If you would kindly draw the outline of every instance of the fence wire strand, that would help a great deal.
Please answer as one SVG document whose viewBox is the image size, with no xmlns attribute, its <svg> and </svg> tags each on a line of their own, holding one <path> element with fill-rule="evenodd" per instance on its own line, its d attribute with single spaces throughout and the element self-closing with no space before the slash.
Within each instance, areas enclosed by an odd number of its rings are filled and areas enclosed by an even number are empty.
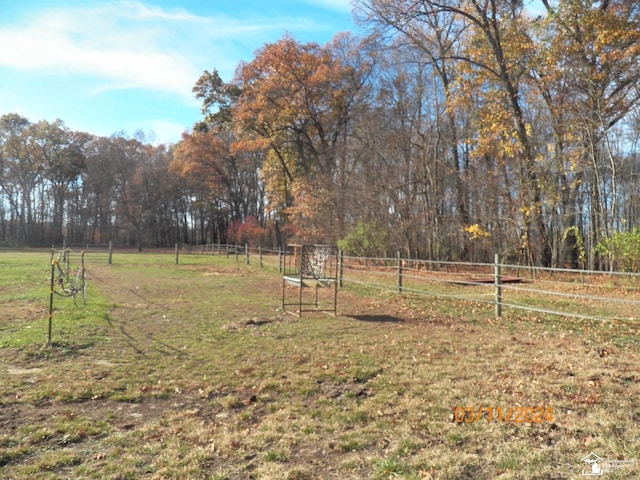
<svg viewBox="0 0 640 480">
<path fill-rule="evenodd" d="M 630 296 L 640 290 L 640 273 L 632 273 L 548 268 L 506 264 L 418 260 L 395 257 L 364 257 L 340 256 L 340 284 L 353 284 L 391 292 L 429 297 L 438 297 L 461 301 L 495 304 L 507 308 L 550 315 L 600 321 L 611 320 L 629 321 L 634 319 L 634 310 L 640 304 L 640 300 Z M 237 245 L 211 244 L 184 249 L 188 253 L 195 253 L 241 257 L 254 258 L 259 255 L 261 264 L 275 269 L 280 268 L 280 256 L 284 252 L 279 249 L 258 249 Z M 589 291 L 604 288 L 623 289 L 616 297 L 589 293 Z M 606 285 L 601 282 L 607 279 L 624 279 L 624 285 Z M 627 306 L 630 315 L 620 316 Z M 545 302 L 549 305 L 535 306 L 536 302 Z M 613 311 L 612 303 L 619 306 L 618 311 Z M 581 312 L 588 307 L 591 313 Z M 498 282 L 496 278 L 496 271 L 500 272 Z M 511 276 L 511 282 L 502 281 Z M 470 289 L 463 292 L 459 289 Z"/>
</svg>

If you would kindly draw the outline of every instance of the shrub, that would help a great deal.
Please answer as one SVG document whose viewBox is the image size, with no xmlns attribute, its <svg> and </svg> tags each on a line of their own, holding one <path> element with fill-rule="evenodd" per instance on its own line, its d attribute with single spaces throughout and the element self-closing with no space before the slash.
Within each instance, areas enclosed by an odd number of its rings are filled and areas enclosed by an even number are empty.
<svg viewBox="0 0 640 480">
<path fill-rule="evenodd" d="M 359 222 L 355 226 L 353 230 L 342 239 L 337 242 L 338 247 L 343 250 L 346 254 L 355 256 L 370 257 L 378 256 L 379 254 L 383 254 L 389 250 L 389 236 L 386 230 L 376 225 Z"/>
<path fill-rule="evenodd" d="M 610 269 L 619 271 L 630 272 L 636 272 L 640 271 L 640 227 L 635 227 L 632 231 L 616 233 L 600 241 L 596 247 L 595 252 L 607 258 L 609 262 Z"/>
</svg>

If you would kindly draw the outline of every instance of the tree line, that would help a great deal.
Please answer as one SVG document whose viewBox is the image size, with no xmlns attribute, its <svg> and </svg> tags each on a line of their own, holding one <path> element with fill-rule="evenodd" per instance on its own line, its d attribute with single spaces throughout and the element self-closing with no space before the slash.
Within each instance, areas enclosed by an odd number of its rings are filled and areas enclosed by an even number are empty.
<svg viewBox="0 0 640 480">
<path fill-rule="evenodd" d="M 17 114 L 7 114 L 0 117 L 0 246 L 49 246 L 53 244 L 104 244 L 108 243 L 140 249 L 144 246 L 172 246 L 176 243 L 226 242 L 232 222 L 261 217 L 259 202 L 252 203 L 253 193 L 232 192 L 237 202 L 227 197 L 225 193 L 209 191 L 205 184 L 184 178 L 174 166 L 174 145 L 152 145 L 147 142 L 143 133 L 138 131 L 132 138 L 120 132 L 107 138 L 69 130 L 61 120 L 50 122 L 44 120 L 33 123 Z M 254 180 L 252 185 L 250 175 L 238 180 L 242 189 L 249 190 L 257 183 L 258 171 L 254 165 L 252 173 Z"/>
<path fill-rule="evenodd" d="M 640 227 L 640 196 L 638 190 L 638 145 L 640 138 L 640 3 L 621 0 L 542 0 L 545 11 L 533 16 L 519 0 L 356 0 L 354 14 L 367 35 L 337 34 L 328 44 L 302 43 L 287 35 L 257 50 L 252 61 L 239 64 L 231 81 L 224 82 L 215 68 L 196 79 L 194 93 L 202 102 L 202 120 L 174 146 L 150 146 L 143 136 L 101 138 L 68 130 L 61 121 L 32 123 L 13 113 L 0 118 L 0 242 L 7 244 L 49 244 L 65 238 L 70 242 L 119 242 L 138 246 L 189 243 L 233 242 L 280 246 L 290 241 L 338 243 L 350 253 L 365 255 L 401 254 L 412 258 L 491 261 L 497 251 L 510 261 L 536 265 L 606 268 L 622 265 L 621 251 L 633 254 Z"/>
</svg>

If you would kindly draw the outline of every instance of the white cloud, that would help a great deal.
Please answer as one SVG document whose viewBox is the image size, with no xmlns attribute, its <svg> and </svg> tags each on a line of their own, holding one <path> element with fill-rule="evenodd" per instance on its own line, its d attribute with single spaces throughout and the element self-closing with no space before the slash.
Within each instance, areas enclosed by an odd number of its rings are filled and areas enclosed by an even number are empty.
<svg viewBox="0 0 640 480">
<path fill-rule="evenodd" d="M 222 15 L 202 17 L 190 13 L 182 8 L 165 9 L 132 0 L 116 0 L 75 8 L 56 7 L 38 11 L 33 10 L 18 24 L 0 25 L 0 44 L 12 47 L 0 49 L 0 65 L 23 70 L 37 70 L 50 74 L 95 76 L 103 79 L 102 88 L 149 88 L 188 96 L 195 81 L 204 70 L 203 65 L 214 60 L 217 68 L 230 74 L 238 63 L 246 50 L 254 51 L 262 46 L 265 37 L 277 37 L 292 28 L 313 31 L 318 27 L 312 18 L 284 16 L 273 18 L 260 18 L 260 10 L 251 13 L 255 16 L 236 19 Z M 309 4 L 342 11 L 351 9 L 350 0 L 306 0 Z"/>
<path fill-rule="evenodd" d="M 0 45 L 12 45 L 0 50 L 0 65 L 21 70 L 36 70 L 42 73 L 58 75 L 84 75 L 101 79 L 95 91 L 126 88 L 142 88 L 171 93 L 191 100 L 191 88 L 204 70 L 214 66 L 229 77 L 240 60 L 241 44 L 246 45 L 251 38 L 259 38 L 266 31 L 280 28 L 277 22 L 254 21 L 250 23 L 225 17 L 200 17 L 189 13 L 183 9 L 163 9 L 130 0 L 123 0 L 76 8 L 55 8 L 33 13 L 20 24 L 0 28 Z"/>
<path fill-rule="evenodd" d="M 300 41 L 313 41 L 336 33 L 339 13 L 350 10 L 349 0 L 300 0 L 293 2 L 274 2 L 274 8 L 250 8 L 225 1 L 208 0 L 199 6 L 197 15 L 183 8 L 178 0 L 175 7 L 149 5 L 153 0 L 88 0 L 84 2 L 63 2 L 73 7 L 54 6 L 56 2 L 34 2 L 38 7 L 19 1 L 19 14 L 0 16 L 0 91 L 5 92 L 0 98 L 0 111 L 22 112 L 30 119 L 61 118 L 77 129 L 104 135 L 120 130 L 154 132 L 159 142 L 179 140 L 181 133 L 199 118 L 199 101 L 192 96 L 192 87 L 204 70 L 217 69 L 224 81 L 230 81 L 237 65 L 242 61 L 250 61 L 254 53 L 266 43 L 277 41 L 287 31 Z"/>
<path fill-rule="evenodd" d="M 198 22 L 198 18 L 184 14 L 171 14 L 133 2 L 124 2 L 103 4 L 95 8 L 58 9 L 45 11 L 28 19 L 27 23 L 2 29 L 0 33 L 0 43 L 13 48 L 0 50 L 0 65 L 23 70 L 38 70 L 44 73 L 59 75 L 83 75 L 102 78 L 101 88 L 147 88 L 189 96 L 191 86 L 199 73 L 188 57 L 167 47 L 166 41 L 172 37 L 172 24 L 178 22 L 183 23 Z"/>
</svg>

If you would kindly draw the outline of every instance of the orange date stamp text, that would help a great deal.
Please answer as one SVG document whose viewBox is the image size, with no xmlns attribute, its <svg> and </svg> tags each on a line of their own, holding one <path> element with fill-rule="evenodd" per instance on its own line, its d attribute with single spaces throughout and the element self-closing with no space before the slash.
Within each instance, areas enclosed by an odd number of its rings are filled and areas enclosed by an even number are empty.
<svg viewBox="0 0 640 480">
<path fill-rule="evenodd" d="M 553 422 L 553 411 L 551 406 L 543 406 L 516 406 L 504 407 L 482 406 L 477 407 L 469 406 L 464 407 L 460 406 L 456 406 L 454 410 L 454 421 L 457 423 L 472 423 L 482 421 L 504 423 L 534 423 Z"/>
</svg>

